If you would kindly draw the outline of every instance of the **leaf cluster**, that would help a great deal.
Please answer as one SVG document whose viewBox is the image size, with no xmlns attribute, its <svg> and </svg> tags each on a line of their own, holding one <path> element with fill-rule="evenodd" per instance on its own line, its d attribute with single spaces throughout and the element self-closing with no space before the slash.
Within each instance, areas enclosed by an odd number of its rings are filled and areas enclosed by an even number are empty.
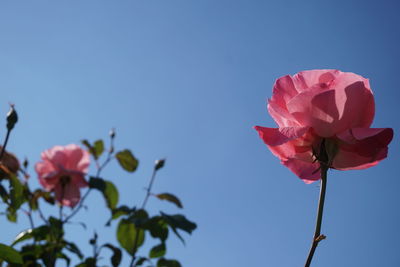
<svg viewBox="0 0 400 267">
<path fill-rule="evenodd" d="M 11 223 L 17 223 L 19 214 L 24 214 L 28 216 L 31 226 L 18 234 L 13 242 L 9 245 L 0 243 L 0 267 L 4 261 L 11 267 L 43 266 L 48 267 L 60 266 L 58 262 L 64 262 L 65 266 L 70 266 L 74 262 L 78 262 L 75 267 L 93 267 L 100 266 L 103 258 L 101 254 L 104 249 L 111 252 L 109 263 L 114 267 L 120 266 L 124 254 L 130 258 L 131 266 L 180 267 L 181 265 L 177 260 L 165 258 L 167 251 L 167 242 L 171 232 L 184 243 L 182 232 L 190 234 L 196 229 L 196 224 L 181 214 L 167 214 L 161 211 L 154 215 L 150 215 L 143 204 L 140 208 L 136 205 L 119 204 L 119 190 L 112 180 L 101 178 L 101 172 L 114 158 L 120 167 L 128 173 L 135 173 L 140 163 L 129 148 L 114 152 L 114 144 L 115 132 L 110 133 L 110 145 L 107 150 L 103 140 L 97 140 L 92 143 L 84 139 L 82 143 L 96 162 L 97 173 L 89 177 L 88 181 L 89 187 L 76 207 L 67 214 L 56 200 L 53 192 L 49 192 L 39 188 L 31 190 L 27 179 L 29 162 L 25 159 L 23 164 L 16 169 L 6 163 L 3 157 L 12 155 L 5 151 L 1 152 L 4 160 L 0 160 L 0 197 L 6 208 L 2 213 Z M 65 239 L 65 225 L 71 222 L 84 205 L 84 201 L 92 191 L 100 193 L 104 200 L 105 207 L 110 211 L 110 217 L 105 223 L 106 227 L 110 227 L 113 221 L 117 222 L 115 234 L 119 245 L 108 242 L 101 244 L 99 237 L 96 233 L 88 242 L 93 248 L 93 255 L 84 255 L 76 243 Z M 156 173 L 165 166 L 165 160 L 161 159 L 155 163 L 151 180 L 144 204 L 150 196 L 173 204 L 178 208 L 183 209 L 182 202 L 174 195 L 170 193 L 162 193 L 154 194 L 151 189 Z M 59 206 L 60 211 L 58 216 L 53 214 L 45 215 L 42 210 L 47 206 Z M 150 237 L 156 244 L 145 254 L 140 255 L 142 247 Z M 17 117 L 14 108 L 8 123 L 10 130 L 14 127 Z M 35 218 L 41 220 L 38 227 L 34 222 Z M 85 223 L 80 223 L 85 227 Z"/>
</svg>

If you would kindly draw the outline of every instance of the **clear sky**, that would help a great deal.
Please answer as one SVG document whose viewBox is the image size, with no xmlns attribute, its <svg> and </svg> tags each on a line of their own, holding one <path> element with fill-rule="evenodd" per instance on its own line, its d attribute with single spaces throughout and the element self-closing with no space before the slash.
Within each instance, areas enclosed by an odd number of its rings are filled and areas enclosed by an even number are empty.
<svg viewBox="0 0 400 267">
<path fill-rule="evenodd" d="M 106 138 L 110 128 L 117 128 L 116 147 L 131 149 L 141 162 L 135 174 L 126 174 L 113 162 L 103 176 L 116 184 L 121 191 L 121 203 L 133 205 L 142 202 L 154 159 L 167 157 L 166 167 L 161 170 L 155 184 L 154 191 L 175 193 L 183 201 L 184 211 L 177 210 L 169 204 L 151 199 L 148 206 L 154 215 L 161 209 L 171 212 L 181 212 L 199 225 L 192 236 L 185 235 L 186 247 L 173 237 L 169 239 L 167 257 L 179 259 L 185 267 L 223 266 L 238 267 L 249 266 L 292 267 L 303 266 L 313 234 L 319 188 L 317 183 L 306 185 L 280 163 L 268 150 L 252 128 L 256 125 L 276 127 L 266 110 L 266 99 L 271 96 L 271 88 L 276 78 L 303 70 L 319 68 L 335 68 L 369 77 L 376 100 L 376 114 L 373 127 L 393 127 L 395 132 L 387 159 L 371 169 L 359 171 L 330 171 L 322 233 L 328 236 L 318 247 L 313 266 L 335 267 L 339 266 L 388 267 L 400 266 L 399 161 L 399 98 L 400 22 L 398 1 L 334 1 L 178 0 L 158 1 L 154 0 L 18 1 L 5 0 L 0 2 L 0 115 L 8 112 L 8 102 L 14 102 L 21 118 L 10 140 L 9 149 L 22 159 L 26 156 L 31 160 L 31 185 L 37 185 L 37 178 L 32 167 L 44 149 L 90 139 Z M 76 221 L 87 221 L 90 226 L 86 231 L 77 225 L 68 225 L 69 237 L 91 251 L 87 242 L 95 227 L 100 234 L 100 241 L 117 243 L 112 230 L 103 227 L 108 215 L 101 197 L 95 191 L 88 200 L 89 211 L 76 217 Z M 29 227 L 22 213 L 19 225 L 11 225 L 1 216 L 1 242 L 9 244 L 20 229 Z"/>
</svg>

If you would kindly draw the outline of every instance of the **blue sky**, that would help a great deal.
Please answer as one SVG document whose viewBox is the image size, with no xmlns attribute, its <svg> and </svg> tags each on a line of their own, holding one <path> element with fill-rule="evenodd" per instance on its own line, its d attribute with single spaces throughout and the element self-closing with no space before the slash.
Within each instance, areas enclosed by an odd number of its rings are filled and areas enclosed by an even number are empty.
<svg viewBox="0 0 400 267">
<path fill-rule="evenodd" d="M 319 245 L 313 266 L 385 266 L 400 266 L 399 243 L 400 233 L 398 161 L 400 155 L 397 134 L 400 129 L 398 105 L 399 96 L 400 20 L 397 1 L 233 1 L 213 0 L 191 1 L 105 1 L 1 1 L 0 8 L 0 114 L 7 113 L 9 101 L 15 103 L 21 118 L 10 140 L 9 149 L 21 158 L 28 157 L 32 165 L 40 158 L 40 152 L 52 146 L 79 142 L 83 137 L 92 140 L 106 138 L 110 128 L 115 127 L 117 131 L 116 147 L 131 149 L 140 161 L 139 170 L 132 175 L 120 171 L 115 161 L 104 173 L 104 178 L 111 180 L 120 188 L 121 202 L 132 205 L 141 203 L 154 159 L 167 157 L 166 167 L 160 171 L 154 188 L 156 192 L 168 191 L 180 197 L 185 207 L 182 212 L 167 204 L 151 198 L 148 207 L 155 214 L 161 209 L 171 212 L 181 212 L 199 225 L 184 247 L 175 237 L 169 241 L 167 257 L 179 259 L 185 267 L 222 266 L 240 267 L 247 266 L 294 267 L 304 263 L 312 237 L 319 188 L 317 184 L 306 185 L 281 164 L 268 150 L 251 127 L 258 125 L 274 127 L 274 123 L 266 111 L 266 99 L 271 96 L 273 83 L 277 77 L 307 69 L 334 68 L 359 74 L 370 79 L 376 102 L 376 114 L 373 127 L 393 127 L 395 132 L 388 158 L 375 167 L 361 171 L 330 171 L 322 233 L 329 237 Z M 87 221 L 91 226 L 86 231 L 76 225 L 69 226 L 69 236 L 91 252 L 87 242 L 95 227 L 100 234 L 100 241 L 116 243 L 112 229 L 103 228 L 103 223 L 108 217 L 102 198 L 94 193 L 88 199 L 89 211 L 77 217 L 76 221 Z M 20 229 L 29 227 L 22 214 L 19 225 L 11 225 L 2 217 L 1 243 L 9 243 Z M 31 168 L 31 185 L 37 185 L 36 176 Z"/>
</svg>

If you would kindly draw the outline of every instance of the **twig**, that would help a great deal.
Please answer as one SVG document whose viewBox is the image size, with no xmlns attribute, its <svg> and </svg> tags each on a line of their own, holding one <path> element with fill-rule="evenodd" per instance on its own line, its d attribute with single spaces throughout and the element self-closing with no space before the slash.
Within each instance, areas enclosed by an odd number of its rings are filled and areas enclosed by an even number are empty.
<svg viewBox="0 0 400 267">
<path fill-rule="evenodd" d="M 144 201 L 143 201 L 141 209 L 144 209 L 151 194 L 151 190 L 153 185 L 156 174 L 156 169 L 154 169 L 151 177 L 149 185 L 146 190 L 146 195 Z"/>
<path fill-rule="evenodd" d="M 0 160 L 2 159 L 5 153 L 5 149 L 7 145 L 10 133 L 11 133 L 11 130 L 7 130 L 6 136 L 2 147 L 1 149 L 0 156 Z"/>
<path fill-rule="evenodd" d="M 146 190 L 146 195 L 142 204 L 141 209 L 144 209 L 151 194 L 151 190 L 155 179 L 156 174 L 158 169 L 157 166 L 155 166 L 150 180 L 149 185 Z M 134 242 L 133 253 L 131 261 L 129 265 L 129 266 L 134 267 L 135 267 L 134 262 L 136 258 L 136 252 L 139 240 L 139 232 L 137 229 L 137 233 L 135 236 Z"/>
<path fill-rule="evenodd" d="M 46 219 L 41 210 L 39 204 L 37 210 L 39 214 L 39 216 L 47 225 L 49 225 L 49 221 Z"/>
<path fill-rule="evenodd" d="M 27 216 L 29 220 L 31 228 L 34 229 L 34 227 L 35 229 L 34 224 L 31 212 L 32 212 L 31 208 L 29 211 L 25 210 L 22 211 L 27 215 Z"/>
</svg>

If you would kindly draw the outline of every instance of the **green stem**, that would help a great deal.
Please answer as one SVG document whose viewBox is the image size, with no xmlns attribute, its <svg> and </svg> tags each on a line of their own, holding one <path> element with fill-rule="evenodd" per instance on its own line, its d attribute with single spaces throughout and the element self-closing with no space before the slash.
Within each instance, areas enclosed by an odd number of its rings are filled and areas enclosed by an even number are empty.
<svg viewBox="0 0 400 267">
<path fill-rule="evenodd" d="M 154 168 L 152 175 L 149 185 L 146 191 L 147 191 L 147 193 L 144 200 L 142 204 L 142 207 L 140 208 L 144 209 L 151 194 L 152 185 L 153 185 L 157 170 L 155 169 Z"/>
<path fill-rule="evenodd" d="M 141 209 L 144 209 L 151 194 L 151 190 L 154 182 L 157 171 L 157 168 L 154 168 L 153 171 L 149 184 L 146 191 L 146 195 L 142 204 Z M 133 251 L 134 251 L 132 256 L 131 261 L 129 265 L 130 267 L 134 267 L 136 266 L 134 263 L 134 262 L 136 258 L 136 252 L 138 244 L 139 238 L 139 233 L 140 229 L 137 229 L 137 233 L 134 240 L 134 246 Z"/>
<path fill-rule="evenodd" d="M 305 267 L 309 267 L 313 258 L 316 249 L 318 245 L 321 240 L 325 239 L 325 235 L 321 235 L 321 228 L 323 213 L 325 198 L 326 189 L 327 181 L 327 175 L 328 167 L 321 164 L 321 181 L 320 192 L 317 217 L 315 231 L 311 247 L 305 264 Z"/>
</svg>

